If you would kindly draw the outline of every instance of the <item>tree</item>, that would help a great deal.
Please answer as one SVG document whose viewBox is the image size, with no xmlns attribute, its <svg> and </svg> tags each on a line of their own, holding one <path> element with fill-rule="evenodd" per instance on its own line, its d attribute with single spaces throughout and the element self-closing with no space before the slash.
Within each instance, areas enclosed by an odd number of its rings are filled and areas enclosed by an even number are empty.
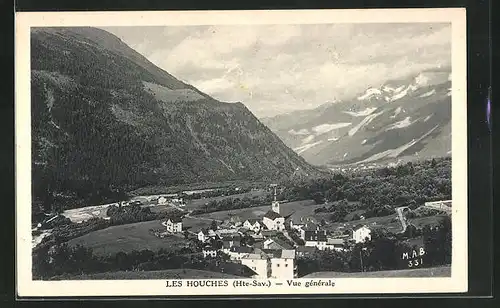
<svg viewBox="0 0 500 308">
<path fill-rule="evenodd" d="M 214 231 L 216 231 L 218 227 L 217 222 L 214 220 L 213 219 L 210 225 L 210 229 Z"/>
</svg>

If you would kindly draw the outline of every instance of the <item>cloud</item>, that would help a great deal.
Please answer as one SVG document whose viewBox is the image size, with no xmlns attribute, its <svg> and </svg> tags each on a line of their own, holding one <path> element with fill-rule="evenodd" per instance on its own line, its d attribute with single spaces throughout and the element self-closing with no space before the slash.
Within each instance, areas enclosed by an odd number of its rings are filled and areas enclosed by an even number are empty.
<svg viewBox="0 0 500 308">
<path fill-rule="evenodd" d="M 274 25 L 192 26 L 106 28 L 158 66 L 221 101 L 241 101 L 258 116 L 267 116 L 300 109 L 311 108 L 336 99 L 350 99 L 369 86 L 378 86 L 386 81 L 399 78 L 431 68 L 451 65 L 451 25 L 418 23 L 392 24 L 381 24 Z"/>
</svg>

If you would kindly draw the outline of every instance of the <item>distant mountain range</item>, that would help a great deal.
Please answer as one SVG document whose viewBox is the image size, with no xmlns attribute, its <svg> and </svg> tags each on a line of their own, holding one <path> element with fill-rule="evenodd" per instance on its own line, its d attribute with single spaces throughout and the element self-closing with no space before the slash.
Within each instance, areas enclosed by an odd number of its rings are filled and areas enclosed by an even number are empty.
<svg viewBox="0 0 500 308">
<path fill-rule="evenodd" d="M 293 176 L 311 176 L 320 172 L 284 144 L 269 128 L 264 125 L 241 103 L 225 103 L 216 100 L 192 86 L 182 82 L 150 62 L 115 36 L 101 29 L 82 27 L 78 28 L 33 28 L 31 36 L 32 156 L 34 198 L 44 200 L 47 195 L 83 199 L 88 195 L 109 189 L 130 189 L 150 185 L 169 185 L 236 180 L 272 180 Z"/>
<path fill-rule="evenodd" d="M 425 71 L 399 80 L 388 81 L 379 88 L 369 88 L 353 99 L 324 104 L 312 110 L 299 111 L 260 120 L 272 130 L 290 147 L 312 164 L 330 166 L 385 164 L 398 161 L 451 155 L 451 68 L 447 67 Z"/>
</svg>

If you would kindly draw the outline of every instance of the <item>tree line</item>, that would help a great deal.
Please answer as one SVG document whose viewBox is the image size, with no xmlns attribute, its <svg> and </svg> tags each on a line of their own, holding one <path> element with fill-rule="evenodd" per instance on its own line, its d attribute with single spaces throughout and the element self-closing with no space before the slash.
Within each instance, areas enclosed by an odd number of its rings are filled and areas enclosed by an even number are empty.
<svg viewBox="0 0 500 308">
<path fill-rule="evenodd" d="M 330 177 L 314 179 L 299 182 L 289 181 L 282 184 L 284 188 L 280 194 L 279 198 L 291 201 L 313 199 L 318 204 L 331 203 L 316 211 L 332 213 L 329 218 L 333 221 L 342 221 L 347 214 L 353 211 L 361 209 L 365 212 L 360 214 L 366 218 L 376 216 L 386 216 L 394 213 L 394 208 L 400 206 L 408 206 L 415 208 L 427 201 L 447 200 L 451 199 L 451 158 L 442 158 L 416 162 L 410 162 L 394 167 L 388 167 L 345 173 L 338 173 Z"/>
<path fill-rule="evenodd" d="M 408 268 L 408 260 L 402 257 L 404 252 L 418 251 L 423 246 L 425 253 L 421 258 L 423 262 L 419 267 L 431 267 L 451 264 L 451 218 L 446 215 L 436 227 L 425 226 L 421 229 L 415 230 L 408 230 L 403 234 L 394 234 L 382 229 L 378 229 L 372 230 L 371 236 L 371 240 L 362 243 L 354 244 L 348 244 L 347 251 L 326 251 L 316 250 L 313 254 L 298 258 L 297 261 L 299 277 L 318 271 L 351 272 L 395 270 Z M 411 238 L 422 238 L 421 245 L 411 244 Z"/>
</svg>

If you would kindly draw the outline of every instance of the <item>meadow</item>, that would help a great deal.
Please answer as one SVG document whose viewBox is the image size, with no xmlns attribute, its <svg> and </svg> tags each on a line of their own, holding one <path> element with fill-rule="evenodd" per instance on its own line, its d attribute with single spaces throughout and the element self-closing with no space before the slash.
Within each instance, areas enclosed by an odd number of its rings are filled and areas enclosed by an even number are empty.
<svg viewBox="0 0 500 308">
<path fill-rule="evenodd" d="M 164 238 L 158 238 L 149 232 L 150 229 L 165 229 L 161 224 L 162 220 L 151 221 L 135 223 L 109 227 L 105 229 L 95 231 L 69 241 L 68 245 L 72 246 L 81 245 L 92 249 L 95 255 L 103 256 L 116 254 L 121 251 L 127 253 L 136 250 L 140 251 L 145 249 L 153 251 L 157 251 L 162 248 L 169 250 L 176 250 L 185 246 L 187 242 L 183 235 L 171 235 Z M 199 223 L 195 219 L 192 224 Z"/>
<path fill-rule="evenodd" d="M 195 217 L 202 217 L 208 219 L 213 219 L 222 221 L 230 218 L 234 216 L 238 216 L 242 222 L 247 219 L 259 219 L 263 217 L 267 211 L 271 209 L 270 203 L 269 205 L 225 211 L 220 211 L 204 214 L 198 215 Z M 323 205 L 317 205 L 311 200 L 305 200 L 301 201 L 297 201 L 280 204 L 280 213 L 284 216 L 292 214 L 292 219 L 298 219 L 301 217 L 310 216 L 314 216 L 314 210 Z"/>
<path fill-rule="evenodd" d="M 440 267 L 424 268 L 418 269 L 396 270 L 383 271 L 363 272 L 317 272 L 306 275 L 299 278 L 383 278 L 406 277 L 451 277 L 451 266 L 442 266 Z"/>
<path fill-rule="evenodd" d="M 234 279 L 236 278 L 241 279 L 242 277 L 223 273 L 192 269 L 171 269 L 169 270 L 147 271 L 126 271 L 108 272 L 91 274 L 77 275 L 67 275 L 54 277 L 50 280 L 123 280 L 146 279 Z"/>
</svg>

